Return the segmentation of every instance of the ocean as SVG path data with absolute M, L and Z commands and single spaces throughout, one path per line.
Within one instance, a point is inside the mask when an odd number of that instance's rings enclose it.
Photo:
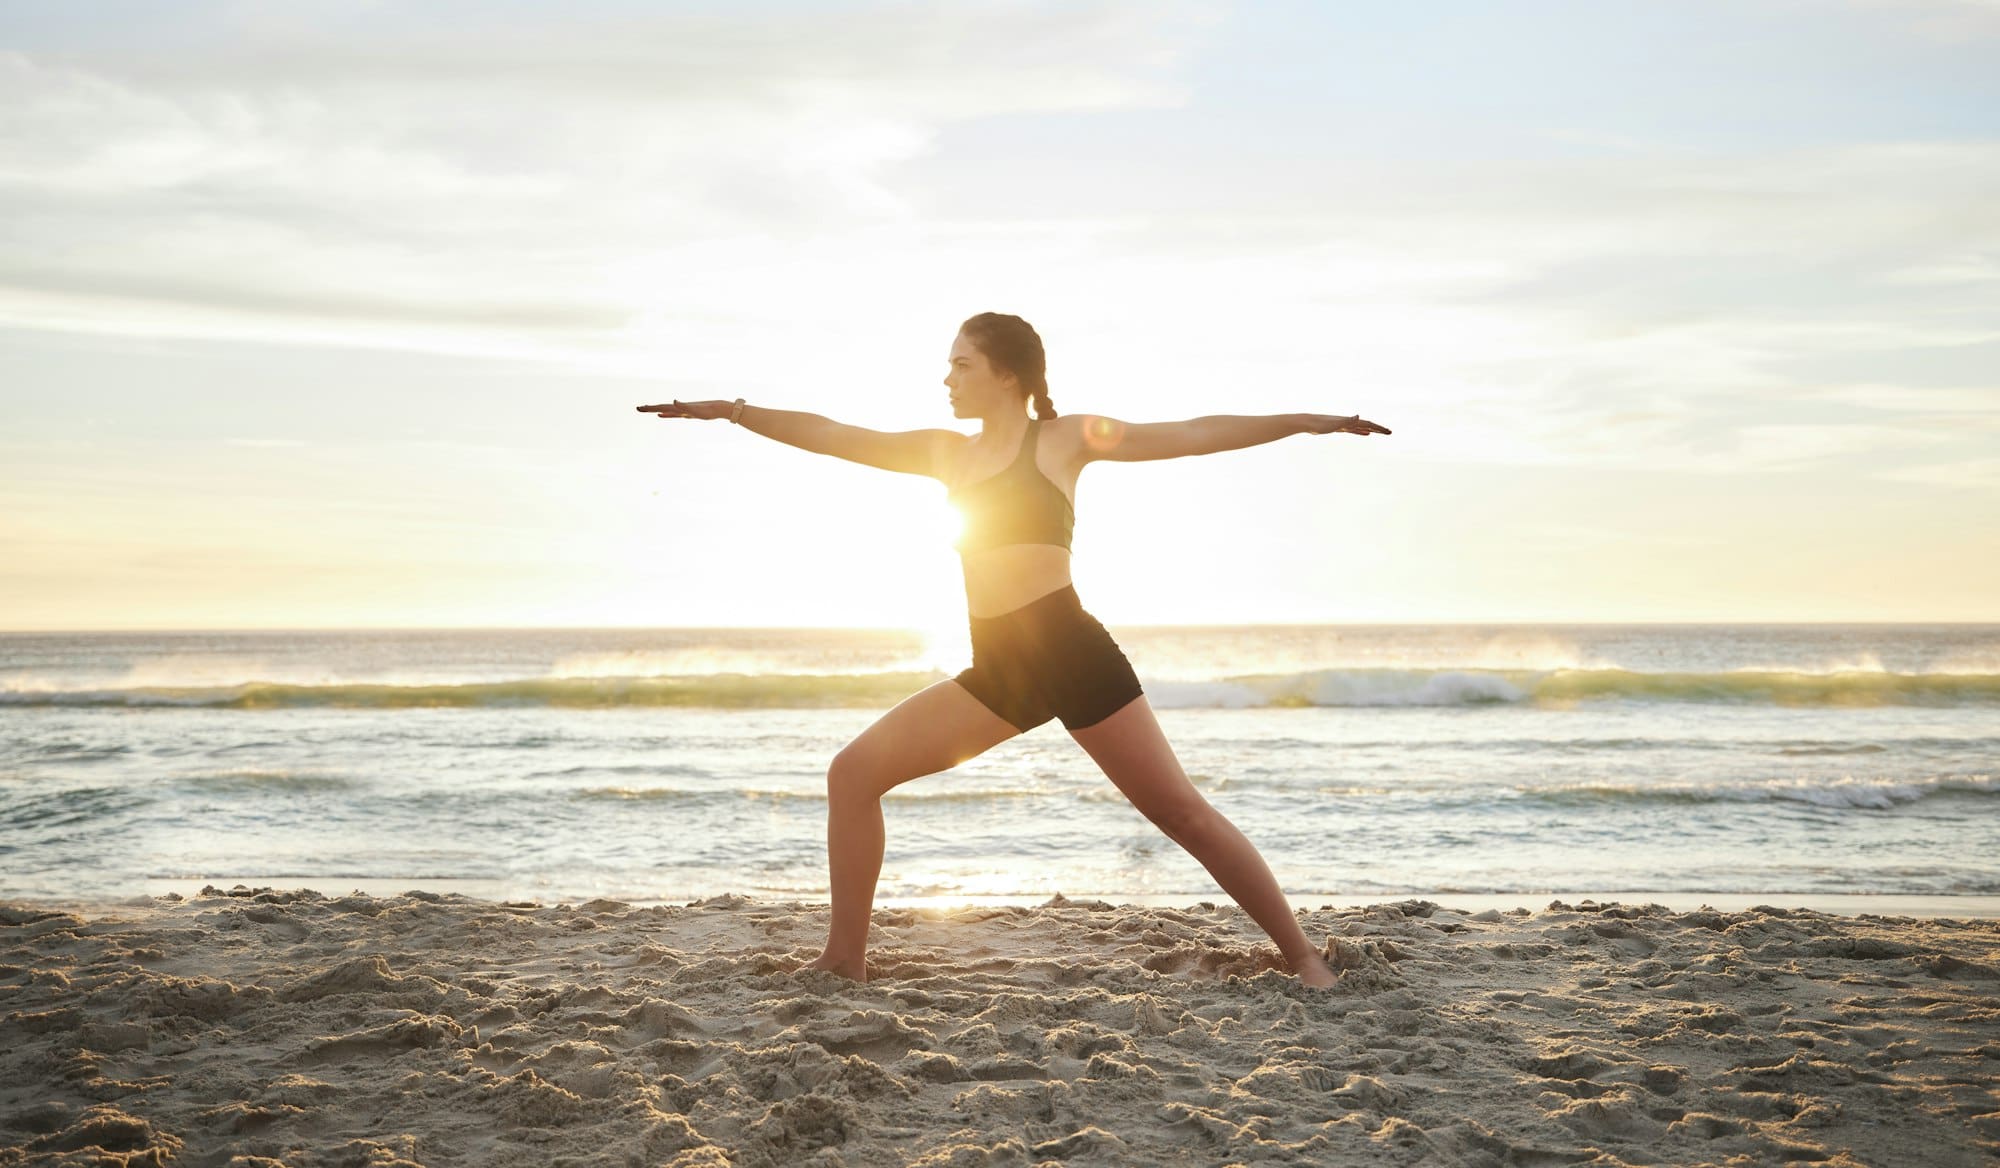
M 968 643 L 897 630 L 551 629 L 0 634 L 0 898 L 99 902 L 239 884 L 387 893 L 419 888 L 510 900 L 671 902 L 722 894 L 825 900 L 825 767 L 839 748 L 902 698 L 970 663 Z M 1814 904 L 1880 896 L 1977 907 L 2000 886 L 2000 625 L 1390 625 L 1113 628 L 1191 779 L 1260 848 L 1295 905 L 1437 895 L 1537 898 L 1595 892 Z M 1226 900 L 1204 871 L 1128 804 L 1054 721 L 954 769 L 900 786 L 884 800 L 888 842 L 877 902 L 1092 897 L 1126 904 Z

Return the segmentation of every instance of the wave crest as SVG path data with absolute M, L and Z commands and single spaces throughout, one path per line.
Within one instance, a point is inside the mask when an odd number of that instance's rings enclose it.
M 1757 671 L 1649 673 L 1618 669 L 1497 670 L 1325 669 L 1208 681 L 1146 680 L 1145 687 L 1156 708 L 1238 708 L 1529 705 L 1559 709 L 1598 701 L 1834 707 L 2000 705 L 2000 674 Z M 947 675 L 932 670 L 833 674 L 710 674 L 686 676 L 554 677 L 452 684 L 347 683 L 320 685 L 252 681 L 228 686 L 153 686 L 65 691 L 38 688 L 0 691 L 0 704 L 40 706 L 187 706 L 254 710 L 317 707 L 389 708 L 546 706 L 550 707 L 885 708 Z

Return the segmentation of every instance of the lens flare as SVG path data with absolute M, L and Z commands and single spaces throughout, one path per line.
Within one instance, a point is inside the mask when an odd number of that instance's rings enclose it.
M 1114 448 L 1122 441 L 1125 427 L 1124 423 L 1116 419 L 1100 416 L 1093 416 L 1084 425 L 1084 436 L 1087 443 L 1095 450 L 1101 452 L 1108 451 Z

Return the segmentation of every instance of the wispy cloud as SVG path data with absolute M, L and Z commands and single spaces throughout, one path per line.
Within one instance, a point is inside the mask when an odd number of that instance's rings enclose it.
M 1576 157 L 1372 159 L 1321 149 L 1207 165 L 1194 139 L 1166 165 L 1053 153 L 1016 174 L 954 169 L 937 147 L 996 119 L 1169 109 L 1194 99 L 1182 70 L 1220 14 L 1200 6 L 1100 5 L 884 6 L 744 15 L 598 7 L 471 20 L 457 7 L 304 5 L 203 10 L 228 26 L 158 51 L 95 42 L 0 55 L 0 322 L 64 329 L 366 344 L 561 358 L 577 365 L 755 382 L 775 329 L 802 351 L 837 352 L 846 329 L 814 323 L 828 303 L 927 311 L 942 297 L 1021 302 L 1093 339 L 1067 350 L 1068 366 L 1155 405 L 1233 385 L 1246 403 L 1302 383 L 1356 388 L 1395 405 L 1415 459 L 1624 466 L 1726 474 L 1921 449 L 1940 412 L 1990 435 L 2000 386 L 2000 143 L 1974 140 L 1868 141 L 1713 154 L 1617 134 L 1616 149 Z M 1907 4 L 1909 20 L 1984 20 L 1994 5 Z M 994 203 L 1052 190 L 1054 212 L 993 216 Z M 1117 362 L 1161 347 L 1161 321 L 1173 344 L 1141 382 Z
M 912 217 L 914 202 L 885 179 L 885 168 L 923 153 L 946 125 L 995 115 L 1136 108 L 1180 101 L 1169 74 L 1200 8 L 1101 2 L 1087 5 L 878 5 L 856 10 L 699 14 L 596 8 L 446 20 L 441 7 L 309 5 L 235 10 L 226 35 L 166 52 L 110 49 L 0 53 L 0 322 L 46 327 L 163 329 L 259 336 L 284 335 L 287 320 L 316 340 L 339 328 L 429 332 L 450 348 L 452 331 L 540 330 L 575 345 L 605 339 L 636 311 L 620 273 L 625 261 L 679 245 L 749 234 L 788 238 Z
M 1946 43 L 1956 44 L 1968 39 L 2000 37 L 2000 0 L 1836 0 L 1851 7 L 1886 10 L 1905 18 L 1909 27 L 1921 35 Z
M 1970 490 L 2000 490 L 2000 458 L 1982 458 L 1962 461 L 1915 466 L 1874 473 L 1873 478 Z

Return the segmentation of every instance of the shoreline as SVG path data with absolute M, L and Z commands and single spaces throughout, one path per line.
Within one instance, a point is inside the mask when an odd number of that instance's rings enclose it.
M 2000 894 L 1952 894 L 1765 892 L 1759 893 L 1570 889 L 1528 893 L 1388 892 L 1357 894 L 1286 893 L 1295 911 L 1354 908 L 1413 899 L 1471 911 L 1545 910 L 1550 904 L 1657 905 L 1678 913 L 1709 909 L 1736 913 L 1763 906 L 1844 916 L 1894 916 L 1933 919 L 2000 920 Z M 824 893 L 803 896 L 762 891 L 719 890 L 674 897 L 618 897 L 587 893 L 556 897 L 522 893 L 517 884 L 488 880 L 368 878 L 277 880 L 265 877 L 146 880 L 143 892 L 90 897 L 25 895 L 0 890 L 0 904 L 31 904 L 50 911 L 103 912 L 149 905 L 172 894 L 193 900 L 206 888 L 286 888 L 333 897 L 353 893 L 385 898 L 416 893 L 442 893 L 495 903 L 560 907 L 604 898 L 635 907 L 683 906 L 718 897 L 744 897 L 760 904 L 825 909 Z M 1185 908 L 1202 903 L 1230 906 L 1229 897 L 1218 889 L 1211 893 L 1157 894 L 1056 893 L 1019 895 L 876 896 L 875 909 L 921 909 L 1039 907 L 1054 897 L 1105 902 L 1132 908 Z
M 680 905 L 498 903 L 438 892 L 372 895 L 242 887 L 81 913 L 0 900 L 0 1132 L 28 1157 L 300 1167 L 347 1163 L 493 1167 L 645 1163 L 673 1168 L 1213 1164 L 1779 1163 L 1981 1165 L 2000 1153 L 2000 1046 L 1992 1027 L 2000 980 L 2000 921 L 1838 915 L 1774 906 L 1736 911 L 1566 901 L 1505 909 L 1407 899 L 1303 912 L 1303 924 L 1341 974 L 1331 991 L 1300 986 L 1257 927 L 1229 902 L 1163 908 L 1054 897 L 1040 906 L 882 907 L 875 914 L 867 985 L 800 968 L 824 936 L 826 907 L 722 895 Z

